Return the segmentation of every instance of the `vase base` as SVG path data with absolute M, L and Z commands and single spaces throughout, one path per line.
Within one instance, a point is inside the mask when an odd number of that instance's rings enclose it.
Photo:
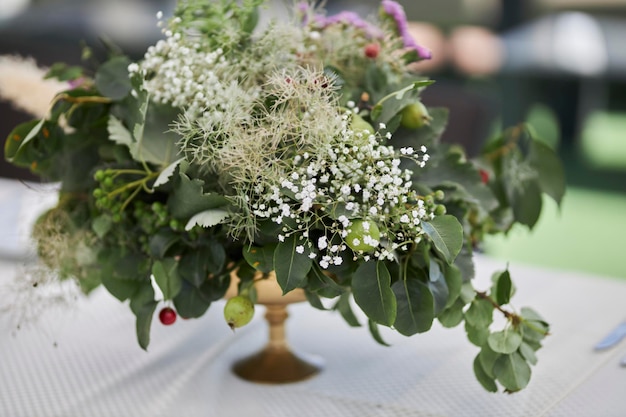
M 279 349 L 265 348 L 265 349 L 249 357 L 236 362 L 232 368 L 235 374 L 246 381 L 274 384 L 297 382 L 311 378 L 321 371 L 321 363 L 315 363 L 322 361 L 306 360 L 298 356 L 288 349 Z

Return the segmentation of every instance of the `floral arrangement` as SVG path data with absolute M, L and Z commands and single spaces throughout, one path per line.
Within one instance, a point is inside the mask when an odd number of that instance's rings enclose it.
M 392 0 L 382 0 L 379 16 L 366 20 L 348 11 L 328 17 L 323 9 L 307 3 L 296 4 L 289 25 L 275 22 L 257 28 L 261 0 L 228 1 L 181 0 L 169 21 L 158 15 L 164 36 L 137 63 L 115 51 L 94 69 L 54 65 L 47 76 L 69 83 L 53 100 L 46 117 L 17 126 L 6 139 L 5 156 L 11 162 L 60 185 L 58 205 L 41 216 L 33 230 L 40 260 L 62 278 L 73 278 L 86 293 L 101 285 L 120 301 L 127 301 L 136 318 L 137 340 L 144 349 L 149 345 L 152 317 L 157 311 L 162 324 L 203 316 L 213 302 L 223 298 L 234 272 L 240 278 L 238 302 L 227 302 L 224 313 L 229 326 L 239 327 L 251 319 L 255 297 L 253 281 L 274 272 L 284 293 L 301 287 L 314 308 L 336 310 L 352 326 L 360 325 L 352 309 L 355 305 L 364 312 L 373 338 L 384 345 L 378 326 L 388 326 L 407 336 L 429 331 L 435 319 L 448 328 L 464 323 L 469 341 L 480 348 L 473 366 L 478 380 L 488 391 L 518 391 L 526 386 L 548 324 L 529 307 L 516 311 L 509 305 L 515 289 L 507 269 L 493 274 L 493 287 L 484 292 L 474 289 L 472 254 L 486 234 L 505 233 L 516 223 L 534 227 L 541 209 L 542 192 L 560 202 L 565 188 L 559 161 L 552 150 L 534 137 L 529 126 L 515 126 L 488 142 L 481 156 L 471 160 L 460 146 L 439 142 L 447 120 L 447 109 L 425 107 L 419 96 L 432 82 L 416 72 L 416 63 L 431 56 L 410 37 L 403 8 Z M 494 314 L 504 316 L 503 326 L 493 329 Z

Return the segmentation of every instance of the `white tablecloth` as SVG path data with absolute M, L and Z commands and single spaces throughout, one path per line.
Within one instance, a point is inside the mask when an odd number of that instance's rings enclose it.
M 474 378 L 471 364 L 478 350 L 466 340 L 462 326 L 448 330 L 436 325 L 430 332 L 407 339 L 390 331 L 383 334 L 392 347 L 382 347 L 372 340 L 366 328 L 349 328 L 337 314 L 315 310 L 305 304 L 291 305 L 287 336 L 296 352 L 315 354 L 325 362 L 323 372 L 308 381 L 283 385 L 267 385 L 244 382 L 230 372 L 230 366 L 235 360 L 259 349 L 265 343 L 267 330 L 260 307 L 252 323 L 233 334 L 222 319 L 222 302 L 217 302 L 201 320 L 179 320 L 169 328 L 153 322 L 151 346 L 146 353 L 136 345 L 133 316 L 128 307 L 99 289 L 89 297 L 63 303 L 74 296 L 70 288 L 55 292 L 57 302 L 40 301 L 36 287 L 28 290 L 21 265 L 28 262 L 28 255 L 19 261 L 8 259 L 0 262 L 0 417 L 228 417 L 357 416 L 430 417 L 473 416 L 626 417 L 626 368 L 618 366 L 626 351 L 626 342 L 604 352 L 593 352 L 593 345 L 626 317 L 626 281 L 536 268 L 514 264 L 509 267 L 518 289 L 514 302 L 517 307 L 531 305 L 552 324 L 552 333 L 539 353 L 529 388 L 514 395 L 486 393 Z M 485 257 L 477 257 L 478 281 L 486 289 L 492 272 L 506 265 Z M 39 321 L 28 320 L 16 329 L 18 312 L 36 310 L 40 304 L 43 315 Z M 3 207 L 0 194 L 0 214 L 5 215 L 24 196 Z

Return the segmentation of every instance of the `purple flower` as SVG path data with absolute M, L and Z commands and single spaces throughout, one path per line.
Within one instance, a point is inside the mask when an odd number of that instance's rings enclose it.
M 396 23 L 397 30 L 403 40 L 404 46 L 407 48 L 414 49 L 421 59 L 432 59 L 432 54 L 429 49 L 417 44 L 409 31 L 406 15 L 402 6 L 394 0 L 382 0 L 381 7 L 382 5 L 382 13 L 394 19 Z
M 379 38 L 383 37 L 383 33 L 379 28 L 364 20 L 357 14 L 351 11 L 343 11 L 338 14 L 326 17 L 321 15 L 316 15 L 316 23 L 322 28 L 335 24 L 343 24 L 350 25 L 363 30 L 369 38 Z

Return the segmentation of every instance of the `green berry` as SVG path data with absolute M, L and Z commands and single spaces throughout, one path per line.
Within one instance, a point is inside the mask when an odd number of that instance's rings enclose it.
M 353 113 L 350 127 L 353 132 L 357 135 L 357 134 L 361 133 L 363 137 L 367 137 L 375 133 L 374 128 L 366 121 L 360 116 Z
M 429 124 L 431 118 L 426 107 L 419 101 L 408 105 L 402 110 L 401 117 L 401 125 L 408 129 L 417 129 Z
M 437 215 L 442 215 L 446 213 L 446 207 L 443 205 L 438 205 L 435 207 L 434 214 Z
M 239 295 L 229 299 L 225 305 L 224 310 L 224 317 L 228 325 L 233 329 L 241 327 L 249 323 L 252 319 L 254 315 L 254 305 L 248 296 Z
M 376 223 L 368 220 L 358 219 L 357 220 L 353 220 L 345 239 L 347 245 L 354 251 L 371 252 L 377 247 L 380 240 L 380 231 Z

